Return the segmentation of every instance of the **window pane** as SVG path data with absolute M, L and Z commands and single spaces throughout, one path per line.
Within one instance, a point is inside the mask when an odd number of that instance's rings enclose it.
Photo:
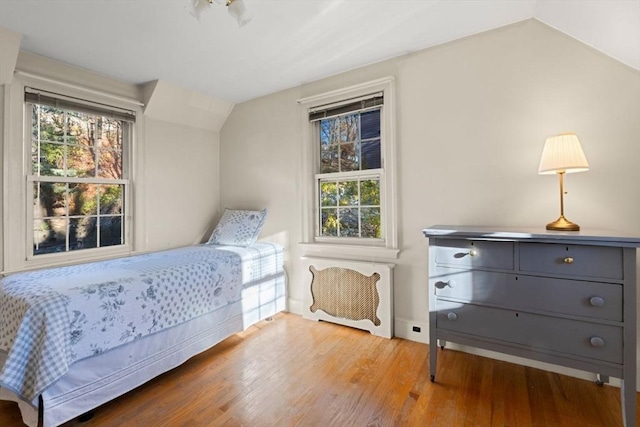
M 93 136 L 95 125 L 95 118 L 87 114 L 79 112 L 69 111 L 67 114 L 67 132 L 68 136 L 67 141 L 68 143 L 89 146 L 93 145 Z
M 69 218 L 69 243 L 71 251 L 92 248 L 97 248 L 97 217 L 83 217 L 81 218 Z
M 124 191 L 124 185 L 102 185 L 100 188 L 100 214 L 122 214 L 124 202 L 123 203 Z
M 339 221 L 339 235 L 343 237 L 359 237 L 358 226 L 358 208 L 349 208 L 347 209 L 338 209 Z
M 39 175 L 44 176 L 64 176 L 64 153 L 65 149 L 64 145 L 51 143 L 41 142 L 39 145 L 37 141 L 32 142 L 32 150 L 33 172 L 37 174 L 39 164 Z
M 359 145 L 358 141 L 353 143 L 341 144 L 340 147 L 340 171 L 355 171 L 360 170 L 359 157 Z
M 36 114 L 36 118 L 39 118 L 39 139 L 42 141 L 57 141 L 62 142 L 64 139 L 64 114 L 63 110 L 57 109 L 51 107 L 34 105 L 33 107 Z
M 341 141 L 346 142 L 353 142 L 358 140 L 359 131 L 358 130 L 358 124 L 359 114 L 352 114 L 340 118 L 341 122 Z
M 95 164 L 94 149 L 76 145 L 68 145 L 67 172 L 67 176 L 74 177 L 95 177 Z
M 342 142 L 346 142 L 348 141 L 347 134 L 348 134 L 347 127 L 347 118 L 344 116 L 343 116 L 336 118 L 339 124 L 339 141 Z
M 97 211 L 97 198 L 98 186 L 94 184 L 69 184 L 69 215 L 77 216 L 80 215 L 96 215 Z
M 110 216 L 108 217 L 100 217 L 100 245 L 101 247 L 117 245 L 123 244 L 122 238 L 123 234 L 122 225 L 122 218 L 118 216 Z
M 34 220 L 34 232 L 33 236 L 34 244 L 34 255 L 47 253 L 62 252 L 66 251 L 66 218 L 48 218 Z
M 321 235 L 326 236 L 337 236 L 338 225 L 337 216 L 337 209 L 335 208 L 330 209 L 324 208 L 321 211 Z
M 320 182 L 320 194 L 321 206 L 337 206 L 338 202 L 337 183 L 335 182 Z
M 340 136 L 340 125 L 339 120 L 334 118 L 335 119 L 328 119 L 320 121 L 320 142 L 322 145 L 333 144 L 339 142 Z
M 338 156 L 338 145 L 322 145 L 321 148 L 321 162 L 320 173 L 326 173 L 337 172 L 339 171 Z
M 342 206 L 357 206 L 359 202 L 358 189 L 358 181 L 342 181 L 338 183 L 339 205 Z
M 118 179 L 122 179 L 123 176 L 122 171 L 122 151 L 110 150 L 99 150 L 99 163 L 98 176 L 101 178 Z
M 366 180 L 361 182 L 361 187 L 360 191 L 361 199 L 361 205 L 371 205 L 380 206 L 380 184 L 379 180 Z
M 361 150 L 362 152 L 362 170 L 372 169 L 376 169 L 381 168 L 381 147 L 380 140 L 371 140 L 373 141 L 362 142 Z
M 381 238 L 380 215 L 380 208 L 361 208 L 361 229 L 362 237 L 375 238 Z
M 34 218 L 38 218 L 60 216 L 65 216 L 66 214 L 67 201 L 66 196 L 66 184 L 62 183 L 34 183 Z
M 106 119 L 102 122 L 102 132 L 97 143 L 100 149 L 99 154 L 99 163 L 98 176 L 103 178 L 118 179 L 123 179 L 122 166 L 122 136 L 123 138 L 122 127 L 122 122 Z
M 361 114 L 361 139 L 380 138 L 380 110 L 373 110 Z

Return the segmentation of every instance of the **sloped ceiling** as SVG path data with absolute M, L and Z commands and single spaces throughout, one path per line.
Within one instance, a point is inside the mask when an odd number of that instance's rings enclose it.
M 192 0 L 115 0 L 93 1 L 56 0 L 0 0 L 0 26 L 22 35 L 21 49 L 135 84 L 161 80 L 231 103 L 241 102 L 348 70 L 530 18 L 534 18 L 575 38 L 636 69 L 640 69 L 640 0 L 593 0 L 456 0 L 244 0 L 254 19 L 241 29 L 222 5 L 214 4 L 197 19 L 192 14 Z

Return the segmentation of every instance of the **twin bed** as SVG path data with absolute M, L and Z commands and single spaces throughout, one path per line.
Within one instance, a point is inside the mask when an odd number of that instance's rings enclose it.
M 100 262 L 16 274 L 0 279 L 0 399 L 17 401 L 26 425 L 56 426 L 89 411 L 171 369 L 228 337 L 285 309 L 286 296 L 282 246 L 273 243 L 257 242 L 245 247 L 213 244 L 205 244 Z

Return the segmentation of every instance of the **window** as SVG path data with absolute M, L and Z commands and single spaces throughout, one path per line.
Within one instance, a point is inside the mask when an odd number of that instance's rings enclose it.
M 319 173 L 315 175 L 319 191 L 319 236 L 370 238 L 380 239 L 382 235 L 381 223 L 380 186 L 381 163 L 380 105 L 371 110 L 366 109 L 366 101 L 361 101 L 360 106 L 364 107 L 355 112 L 318 120 Z M 375 101 L 382 102 L 382 97 L 376 97 Z
M 308 255 L 352 257 L 364 256 L 382 259 L 398 257 L 395 213 L 394 155 L 395 151 L 393 78 L 386 78 L 375 81 L 303 99 L 298 102 L 305 107 L 305 121 L 309 131 L 303 142 L 303 243 L 303 252 Z
M 135 113 L 48 94 L 31 89 L 25 91 L 27 131 L 26 135 L 30 137 L 30 173 L 27 177 L 27 230 L 31 256 L 121 246 L 128 244 L 127 199 L 130 183 L 127 172 L 128 155 Z

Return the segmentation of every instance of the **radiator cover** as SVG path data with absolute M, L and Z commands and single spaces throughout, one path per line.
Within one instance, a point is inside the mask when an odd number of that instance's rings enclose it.
M 314 320 L 322 320 L 366 330 L 373 334 L 388 338 L 393 337 L 393 295 L 392 264 L 308 257 L 303 257 L 305 296 L 303 317 Z

